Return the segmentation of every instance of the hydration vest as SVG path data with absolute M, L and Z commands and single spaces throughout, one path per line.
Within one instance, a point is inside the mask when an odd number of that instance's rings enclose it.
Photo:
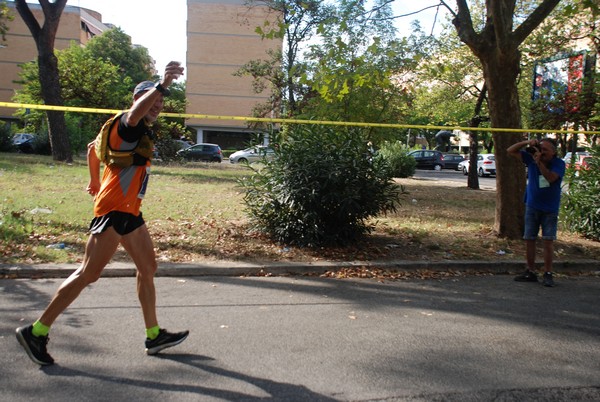
M 98 158 L 101 161 L 107 166 L 127 167 L 133 165 L 145 165 L 147 161 L 152 158 L 154 147 L 154 143 L 150 135 L 144 134 L 136 143 L 134 148 L 127 150 L 115 150 L 110 147 L 110 135 L 118 126 L 118 122 L 123 114 L 121 113 L 112 117 L 104 123 L 95 140 L 95 151 Z

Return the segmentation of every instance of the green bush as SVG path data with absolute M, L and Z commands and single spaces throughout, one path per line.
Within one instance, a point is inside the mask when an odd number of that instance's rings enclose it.
M 14 151 L 14 147 L 12 141 L 13 134 L 12 133 L 9 124 L 4 122 L 0 122 L 0 152 L 7 152 Z
M 172 138 L 166 137 L 158 137 L 155 141 L 155 147 L 158 153 L 159 159 L 164 162 L 168 162 L 178 160 L 177 151 L 181 149 L 181 146 L 175 142 Z
M 374 158 L 369 146 L 359 130 L 326 126 L 309 126 L 303 125 L 290 128 L 287 136 L 276 149 L 275 158 L 262 166 L 250 168 L 254 174 L 240 182 L 245 190 L 244 200 L 250 219 L 258 229 L 280 243 L 302 246 L 342 245 L 355 240 L 372 229 L 367 223 L 367 219 L 383 212 L 395 210 L 404 189 L 393 182 L 388 166 L 382 158 Z
M 384 159 L 389 167 L 390 173 L 393 177 L 404 178 L 409 177 L 414 175 L 416 168 L 416 162 L 414 158 L 408 155 L 408 149 L 401 142 L 398 141 L 394 142 L 386 142 L 382 144 L 378 152 L 378 156 Z
M 74 154 L 87 154 L 87 145 L 95 138 L 98 133 L 100 128 L 104 121 L 103 116 L 95 115 L 87 115 L 80 113 L 65 113 L 65 120 L 71 148 Z
M 576 232 L 588 238 L 596 240 L 600 240 L 600 146 L 591 150 L 592 157 L 587 170 L 583 169 L 569 177 L 568 190 L 563 196 L 562 205 L 562 219 L 569 230 Z
M 154 125 L 153 128 L 155 137 L 154 141 L 156 150 L 158 151 L 159 158 L 164 162 L 178 161 L 181 158 L 176 154 L 181 148 L 181 146 L 175 142 L 175 139 L 184 138 L 189 134 L 186 130 L 185 126 L 176 121 L 169 120 L 169 119 L 160 117 Z
M 48 133 L 46 132 L 40 134 L 35 134 L 32 146 L 33 146 L 33 153 L 41 155 L 52 155 L 52 150 L 51 145 Z

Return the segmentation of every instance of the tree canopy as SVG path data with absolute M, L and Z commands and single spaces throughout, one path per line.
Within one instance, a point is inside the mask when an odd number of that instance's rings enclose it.
M 87 43 L 86 48 L 93 58 L 100 59 L 113 65 L 118 67 L 118 75 L 122 78 L 128 77 L 134 85 L 142 81 L 151 79 L 153 75 L 153 61 L 148 52 L 148 49 L 142 46 L 133 46 L 131 39 L 121 28 L 112 28 L 93 38 Z
M 132 90 L 138 82 L 152 78 L 152 70 L 147 57 L 137 57 L 138 64 L 127 71 L 123 66 L 127 66 L 139 55 L 147 55 L 147 49 L 133 46 L 128 36 L 119 29 L 111 29 L 91 39 L 88 46 L 82 47 L 75 43 L 65 50 L 56 52 L 59 75 L 63 99 L 66 106 L 124 110 L 132 104 Z M 99 128 L 109 116 L 102 114 L 78 113 L 69 112 L 65 115 L 72 149 L 81 152 L 90 140 L 94 138 Z M 20 76 L 22 87 L 13 98 L 17 101 L 24 103 L 41 103 L 43 99 L 37 63 L 31 62 L 23 65 Z M 185 84 L 175 83 L 171 89 L 172 96 L 165 100 L 165 111 L 180 113 L 185 112 Z M 161 117 L 158 125 L 160 134 L 176 138 L 186 134 L 182 119 L 165 119 Z M 20 116 L 33 131 L 42 131 L 44 124 L 41 112 L 31 111 L 21 111 Z M 110 52 L 115 47 L 120 47 L 119 52 Z

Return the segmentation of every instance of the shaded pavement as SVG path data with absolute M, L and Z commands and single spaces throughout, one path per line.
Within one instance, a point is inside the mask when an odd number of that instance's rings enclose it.
M 42 369 L 30 361 L 15 339 L 14 329 L 37 318 L 62 280 L 35 274 L 33 279 L 1 279 L 0 336 L 3 363 L 0 367 L 1 401 L 85 400 L 90 401 L 132 400 L 191 401 L 489 401 L 531 401 L 600 400 L 600 277 L 594 273 L 597 265 L 590 261 L 578 275 L 557 274 L 556 288 L 544 288 L 541 284 L 517 283 L 506 273 L 512 266 L 482 268 L 481 263 L 467 275 L 444 279 L 386 281 L 374 279 L 335 279 L 306 276 L 243 277 L 241 272 L 223 270 L 240 268 L 268 271 L 268 267 L 207 266 L 192 275 L 192 267 L 161 265 L 157 285 L 160 324 L 170 330 L 191 329 L 187 341 L 152 358 L 143 353 L 143 323 L 135 292 L 135 281 L 127 266 L 109 268 L 103 278 L 91 285 L 57 321 L 50 335 L 49 350 L 58 363 Z M 301 271 L 298 266 L 276 268 Z M 427 269 L 442 269 L 442 262 Z M 12 267 L 24 270 L 37 267 Z M 67 273 L 74 267 L 63 267 Z

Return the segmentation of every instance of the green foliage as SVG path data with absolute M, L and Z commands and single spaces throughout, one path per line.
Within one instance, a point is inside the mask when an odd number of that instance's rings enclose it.
M 93 57 L 87 49 L 73 43 L 69 48 L 56 52 L 59 66 L 59 77 L 62 89 L 62 95 L 67 106 L 74 106 L 116 109 L 122 109 L 128 107 L 131 102 L 131 88 L 133 84 L 131 78 L 119 76 L 118 67 Z M 31 62 L 21 65 L 20 82 L 22 86 L 13 99 L 18 102 L 29 103 L 38 103 L 42 102 L 41 86 L 39 80 L 39 73 L 36 62 Z M 23 114 L 32 113 L 31 118 L 40 118 L 31 111 L 27 111 Z
M 252 168 L 254 174 L 240 182 L 245 190 L 244 202 L 251 220 L 258 229 L 281 243 L 313 247 L 325 245 L 343 245 L 355 240 L 372 229 L 365 220 L 387 211 L 394 211 L 404 190 L 395 184 L 383 159 L 374 157 L 369 144 L 363 139 L 365 135 L 358 130 L 325 126 L 313 126 L 299 125 L 286 129 L 286 138 L 276 150 L 276 157 L 261 168 Z
M 460 40 L 453 26 L 447 25 L 442 33 L 430 44 L 429 53 L 416 68 L 416 75 L 419 79 L 414 92 L 414 98 L 407 123 L 416 124 L 426 124 L 450 126 L 457 125 L 466 126 L 475 114 L 475 108 L 483 87 L 484 80 L 480 62 L 473 54 Z M 437 130 L 419 133 L 431 141 Z M 487 102 L 484 102 L 479 116 L 488 116 Z M 423 36 L 424 34 L 417 25 L 413 35 Z M 474 12 L 474 23 L 477 27 L 481 22 L 476 17 L 481 14 Z M 491 134 L 481 132 L 480 138 L 488 137 L 487 141 L 491 141 Z
M 8 31 L 7 21 L 11 21 L 15 18 L 10 12 L 5 0 L 1 0 L 0 3 L 0 33 L 1 43 L 5 41 L 5 36 Z
M 185 113 L 187 101 L 186 98 L 186 86 L 185 82 L 173 82 L 169 88 L 171 95 L 165 98 L 163 110 L 164 113 Z M 190 137 L 191 131 L 186 131 L 185 118 L 169 117 L 159 117 L 158 126 L 154 128 L 161 135 L 165 135 L 170 134 L 170 138 L 177 139 L 184 137 Z M 160 128 L 167 124 L 169 123 L 165 129 Z
M 65 121 L 71 146 L 74 152 L 78 154 L 85 153 L 87 149 L 87 145 L 97 132 L 96 126 L 90 126 L 84 122 L 89 119 L 90 116 L 82 114 L 66 113 L 65 116 Z
M 151 60 L 145 48 L 133 47 L 130 38 L 119 29 L 112 29 L 92 39 L 84 49 L 74 43 L 67 49 L 56 52 L 58 60 L 63 99 L 66 106 L 79 107 L 87 107 L 122 110 L 128 108 L 132 101 L 132 89 L 138 82 L 152 78 Z M 67 129 L 73 151 L 77 153 L 85 152 L 86 146 L 96 135 L 99 129 L 109 116 L 105 114 L 75 113 L 67 112 L 65 116 Z M 35 104 L 42 103 L 42 98 L 37 62 L 23 64 L 20 75 L 22 87 L 13 99 L 18 102 Z M 187 135 L 183 119 L 169 118 L 161 118 L 157 125 L 157 134 L 166 138 L 178 138 Z M 171 87 L 172 96 L 165 100 L 164 112 L 184 113 L 185 109 L 185 84 L 175 83 Z M 45 131 L 45 113 L 37 110 L 24 110 L 17 113 L 22 119 L 29 132 L 39 133 Z M 175 154 L 165 146 L 165 155 Z
M 13 151 L 12 137 L 13 135 L 8 124 L 0 121 L 0 152 Z
M 382 158 L 385 162 L 390 170 L 390 175 L 394 177 L 404 178 L 409 177 L 414 175 L 416 168 L 416 160 L 412 157 L 408 155 L 408 150 L 405 145 L 399 142 L 400 141 L 392 142 L 387 141 L 383 143 L 378 151 L 377 157 Z
M 289 81 L 293 82 L 294 80 L 292 71 L 285 71 L 281 68 L 282 54 L 281 50 L 267 50 L 268 59 L 265 60 L 259 59 L 249 61 L 234 73 L 234 76 L 243 77 L 247 76 L 252 78 L 252 89 L 254 93 L 260 94 L 266 91 L 269 97 L 267 101 L 262 103 L 257 103 L 253 108 L 253 116 L 262 117 L 271 117 L 273 112 L 283 110 L 286 87 L 286 74 Z M 258 127 L 262 123 L 254 123 L 252 127 Z M 293 70 L 298 72 L 298 65 L 296 65 Z
M 129 93 L 138 82 L 152 79 L 153 70 L 153 61 L 148 52 L 148 48 L 137 46 L 133 46 L 131 39 L 121 28 L 113 28 L 90 40 L 87 44 L 85 50 L 89 52 L 92 58 L 103 61 L 117 67 L 118 72 L 115 78 L 122 80 L 126 78 L 130 79 L 131 88 L 127 88 Z
M 267 117 L 274 111 L 288 117 L 296 116 L 301 108 L 302 99 L 310 90 L 301 83 L 301 77 L 306 74 L 306 63 L 301 61 L 300 48 L 310 42 L 325 23 L 332 20 L 332 6 L 319 0 L 298 1 L 280 0 L 265 2 L 261 0 L 249 0 L 250 5 L 268 6 L 277 17 L 276 21 L 265 21 L 262 27 L 256 27 L 255 31 L 264 40 L 283 40 L 283 50 L 267 50 L 268 59 L 250 60 L 236 72 L 236 76 L 249 76 L 253 78 L 252 85 L 255 92 L 260 93 L 268 88 L 270 92 L 268 101 L 255 107 L 253 111 L 254 115 L 262 117 Z M 274 43 L 274 49 L 281 47 Z
M 135 85 L 130 77 L 122 77 L 119 71 L 119 67 L 95 56 L 88 48 L 83 48 L 73 43 L 68 49 L 58 52 L 60 76 L 63 97 L 69 106 L 75 106 L 119 109 L 130 106 L 131 100 L 131 87 Z
M 50 145 L 50 138 L 47 133 L 36 135 L 33 141 L 33 153 L 40 155 L 52 155 L 52 148 Z
M 174 142 L 175 139 L 188 138 L 195 138 L 190 129 L 187 129 L 183 118 L 164 117 L 160 116 L 153 126 L 155 137 L 155 145 L 162 161 L 172 161 L 178 159 L 176 152 L 180 149 L 179 145 Z M 185 83 L 175 82 L 169 88 L 171 95 L 165 99 L 163 111 L 170 113 L 185 113 L 186 104 L 185 89 Z
M 180 148 L 179 144 L 175 143 L 173 140 L 189 136 L 184 126 L 179 123 L 160 117 L 154 125 L 155 141 L 155 147 L 159 154 L 160 158 L 163 162 L 178 160 L 176 153 Z
M 578 233 L 588 238 L 596 240 L 600 240 L 600 148 L 597 147 L 591 150 L 592 157 L 588 169 L 579 170 L 577 175 L 570 177 L 568 191 L 563 195 L 562 206 L 562 217 L 568 229 Z
M 122 77 L 119 72 L 118 67 L 95 57 L 86 48 L 82 48 L 76 44 L 72 44 L 69 48 L 56 52 L 59 68 L 59 77 L 65 106 L 80 107 L 88 107 L 112 109 L 124 109 L 128 107 L 131 101 L 131 94 L 132 80 L 128 77 Z M 99 128 L 108 116 L 103 114 L 78 113 L 66 112 L 65 116 L 66 124 L 73 152 L 84 152 L 86 144 L 94 138 Z M 39 73 L 36 62 L 31 62 L 23 65 L 20 75 L 22 87 L 12 99 L 18 102 L 36 104 L 43 103 L 39 78 Z M 28 132 L 42 133 L 45 129 L 46 120 L 44 111 L 34 110 L 21 110 L 16 113 L 23 120 Z
M 302 82 L 312 89 L 311 98 L 307 100 L 300 116 L 320 119 L 365 122 L 395 123 L 404 120 L 407 107 L 411 101 L 410 89 L 413 84 L 407 73 L 415 68 L 422 56 L 421 52 L 426 46 L 415 37 L 407 39 L 396 39 L 389 4 L 378 4 L 374 15 L 366 12 L 363 2 L 357 1 L 339 2 L 336 11 L 336 19 L 322 28 L 323 40 L 319 43 L 312 46 L 306 56 L 310 64 L 310 74 L 306 74 Z M 370 131 L 369 137 L 376 144 L 387 138 L 395 138 L 396 133 L 375 128 Z

